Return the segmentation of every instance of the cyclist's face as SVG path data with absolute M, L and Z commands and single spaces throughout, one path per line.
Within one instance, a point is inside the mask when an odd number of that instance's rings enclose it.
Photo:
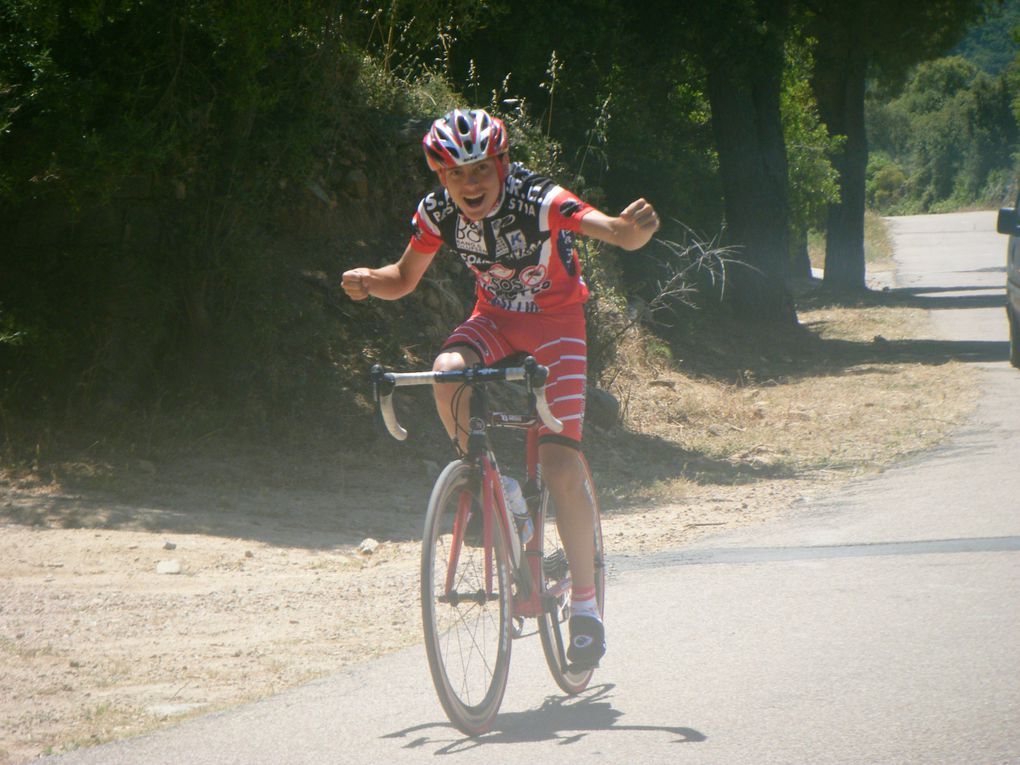
M 502 156 L 498 158 L 487 158 L 467 165 L 445 169 L 440 172 L 440 178 L 455 203 L 465 216 L 474 221 L 481 220 L 499 201 L 502 183 L 500 169 L 501 163 L 506 162 Z

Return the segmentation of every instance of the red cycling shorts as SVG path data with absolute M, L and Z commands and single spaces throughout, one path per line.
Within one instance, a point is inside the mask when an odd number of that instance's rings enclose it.
M 581 442 L 585 405 L 586 361 L 586 327 L 582 304 L 574 304 L 556 312 L 531 314 L 507 311 L 477 304 L 472 315 L 452 333 L 443 346 L 444 351 L 458 345 L 467 345 L 477 352 L 485 364 L 492 364 L 516 353 L 525 352 L 534 356 L 539 363 L 549 368 L 550 373 L 546 385 L 547 400 L 554 415 L 565 424 L 561 434 L 555 434 L 542 424 L 539 433 L 541 442 L 560 442 L 577 447 Z

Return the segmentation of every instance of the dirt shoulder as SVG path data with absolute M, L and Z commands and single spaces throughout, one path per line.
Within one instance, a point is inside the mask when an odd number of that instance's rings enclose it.
M 416 454 L 401 456 L 384 443 L 354 450 L 285 450 L 206 442 L 182 453 L 107 461 L 84 458 L 59 466 L 21 466 L 0 475 L 0 763 L 22 763 L 37 756 L 144 732 L 180 719 L 256 699 L 418 641 L 417 559 L 423 508 L 437 464 Z M 752 357 L 747 348 L 719 349 L 720 368 L 736 357 L 752 360 L 732 374 L 711 374 L 709 357 L 694 363 L 653 353 L 619 371 L 609 387 L 623 405 L 624 427 L 596 432 L 589 454 L 605 503 L 604 529 L 609 552 L 639 552 L 684 545 L 705 534 L 796 512 L 810 497 L 938 442 L 966 414 L 969 369 L 923 339 L 930 336 L 922 309 L 878 296 L 850 306 L 816 301 L 800 311 L 807 333 Z M 401 480 L 379 482 L 380 463 Z

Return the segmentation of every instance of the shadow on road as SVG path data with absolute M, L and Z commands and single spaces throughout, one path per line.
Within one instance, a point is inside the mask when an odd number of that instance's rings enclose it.
M 798 299 L 798 308 L 814 308 L 838 306 L 848 308 L 875 306 L 921 308 L 942 310 L 951 309 L 994 308 L 1005 306 L 1005 288 L 1004 283 L 1000 285 L 971 285 L 947 287 L 924 286 L 920 287 L 904 287 L 846 293 L 818 289 Z M 1004 272 L 1004 267 L 993 270 Z
M 453 754 L 489 745 L 549 741 L 557 741 L 563 745 L 576 743 L 592 732 L 611 731 L 645 732 L 670 736 L 674 744 L 703 742 L 708 738 L 694 728 L 620 723 L 625 713 L 613 707 L 610 700 L 613 683 L 592 687 L 588 692 L 576 697 L 550 696 L 537 709 L 500 714 L 493 729 L 483 736 L 449 739 L 444 734 L 455 731 L 448 723 L 423 724 L 384 735 L 386 739 L 409 739 L 403 748 L 414 749 L 437 746 L 435 754 Z M 421 735 L 435 729 L 442 731 L 437 735 Z

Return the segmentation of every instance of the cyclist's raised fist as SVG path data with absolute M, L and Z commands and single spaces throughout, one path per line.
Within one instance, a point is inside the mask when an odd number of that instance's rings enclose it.
M 354 300 L 363 300 L 370 296 L 369 287 L 368 283 L 371 277 L 369 268 L 356 268 L 344 272 L 342 276 L 342 286 L 347 295 Z

